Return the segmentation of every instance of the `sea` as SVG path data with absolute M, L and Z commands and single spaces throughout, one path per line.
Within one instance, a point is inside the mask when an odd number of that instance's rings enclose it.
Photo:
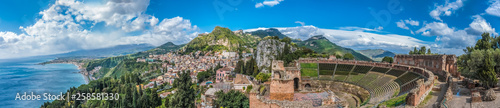
M 79 73 L 77 66 L 70 64 L 54 64 L 38 65 L 36 64 L 54 59 L 56 57 L 28 57 L 30 58 L 10 59 L 0 59 L 0 108 L 16 108 L 20 107 L 25 108 L 30 108 L 39 107 L 45 102 L 54 101 L 49 99 L 44 100 L 44 96 L 48 96 L 49 92 L 52 96 L 54 94 L 59 95 L 62 91 L 63 95 L 71 87 L 77 87 L 83 84 L 86 84 L 86 82 L 83 75 Z M 16 96 L 22 96 L 25 92 L 30 95 L 33 94 L 41 96 L 40 100 L 20 100 L 18 97 L 16 101 Z

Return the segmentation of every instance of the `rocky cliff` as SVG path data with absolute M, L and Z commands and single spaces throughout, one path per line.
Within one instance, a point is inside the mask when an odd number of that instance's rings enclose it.
M 254 57 L 257 63 L 257 65 L 261 71 L 262 72 L 267 73 L 267 69 L 264 69 L 267 67 L 271 65 L 272 60 L 276 60 L 279 54 L 281 54 L 284 50 L 286 43 L 284 42 L 280 42 L 279 40 L 271 39 L 265 39 L 261 41 L 260 41 L 256 48 L 255 56 Z M 290 46 L 290 51 L 293 52 L 297 50 L 297 48 L 293 47 Z

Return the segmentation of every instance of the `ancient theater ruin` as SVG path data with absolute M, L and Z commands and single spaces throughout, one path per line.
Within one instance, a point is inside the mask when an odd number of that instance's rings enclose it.
M 433 88 L 435 80 L 438 78 L 435 74 L 439 76 L 446 76 L 446 78 L 461 75 L 457 72 L 456 63 L 456 56 L 452 55 L 396 55 L 395 62 L 391 64 L 387 63 L 349 60 L 332 59 L 322 58 L 301 58 L 293 62 L 293 66 L 289 67 L 284 66 L 282 61 L 276 60 L 272 62 L 271 71 L 271 78 L 268 82 L 261 84 L 262 90 L 255 90 L 250 93 L 250 107 L 254 108 L 271 107 L 352 107 L 373 106 L 390 99 L 400 96 L 406 95 L 405 100 L 405 104 L 411 106 L 416 106 L 421 103 Z

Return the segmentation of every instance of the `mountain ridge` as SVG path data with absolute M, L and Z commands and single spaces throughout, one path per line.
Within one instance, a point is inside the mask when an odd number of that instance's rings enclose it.
M 371 58 L 364 55 L 350 48 L 346 48 L 338 45 L 330 41 L 325 37 L 322 35 L 315 35 L 317 36 L 313 36 L 308 39 L 304 41 L 295 41 L 297 42 L 299 46 L 303 46 L 307 48 L 311 49 L 318 53 L 322 53 L 339 55 L 343 55 L 347 53 L 349 53 L 353 54 L 356 60 L 370 61 L 374 61 Z
M 357 50 L 361 53 L 371 58 L 376 61 L 380 61 L 384 58 L 383 57 L 389 56 L 390 57 L 394 57 L 395 55 L 395 53 L 381 49 L 368 49 L 364 50 Z

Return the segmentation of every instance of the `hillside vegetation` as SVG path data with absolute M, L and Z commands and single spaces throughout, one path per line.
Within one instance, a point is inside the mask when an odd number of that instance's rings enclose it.
M 259 30 L 251 32 L 248 32 L 252 35 L 259 36 L 257 37 L 263 38 L 269 36 L 277 36 L 281 39 L 285 38 L 283 37 L 287 37 L 287 36 L 283 34 L 277 29 L 273 28 L 268 28 L 270 29 L 263 30 Z
M 243 51 L 245 50 L 244 46 L 251 46 L 260 39 L 251 35 L 247 35 L 242 33 L 236 34 L 232 31 L 230 29 L 217 26 L 214 29 L 211 33 L 207 34 L 201 34 L 183 47 L 185 53 L 193 52 L 198 50 L 203 51 L 220 51 L 224 50 L 231 51 Z
M 333 43 L 327 39 L 323 36 L 321 35 L 317 35 L 319 36 L 314 36 L 304 41 L 299 41 L 297 42 L 299 46 L 302 46 L 313 50 L 318 53 L 323 53 L 327 54 L 338 55 L 342 56 L 348 53 L 352 54 L 356 60 L 370 61 L 374 61 L 371 58 L 364 55 L 354 50 L 349 48 L 345 48 L 341 46 L 339 46 L 334 43 Z
M 375 61 L 382 61 L 383 58 L 387 56 L 390 57 L 394 57 L 395 55 L 395 53 L 388 51 L 380 49 L 368 49 L 366 50 L 361 50 L 357 51 L 360 52 L 360 53 L 365 55 L 371 58 Z

